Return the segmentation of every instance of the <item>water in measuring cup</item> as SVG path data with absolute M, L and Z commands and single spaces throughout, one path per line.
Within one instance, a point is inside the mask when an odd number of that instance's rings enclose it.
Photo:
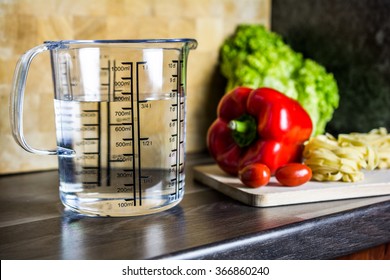
M 182 199 L 184 192 L 184 170 L 185 128 L 184 114 L 185 108 L 184 99 L 169 97 L 158 100 L 145 100 L 138 102 L 119 101 L 111 102 L 92 102 L 55 100 L 56 121 L 60 184 L 60 197 L 65 206 L 85 214 L 107 216 L 126 216 L 146 214 L 160 211 L 174 206 Z

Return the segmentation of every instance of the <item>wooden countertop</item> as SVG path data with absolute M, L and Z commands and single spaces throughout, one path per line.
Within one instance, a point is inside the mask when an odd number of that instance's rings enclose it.
M 99 218 L 85 217 L 65 210 L 59 200 L 58 195 L 57 171 L 53 171 L 5 176 L 0 176 L 0 259 L 240 259 L 332 259 L 378 245 L 390 242 L 390 196 L 384 196 L 265 208 L 258 208 L 247 206 L 193 180 L 193 167 L 200 164 L 211 163 L 211 159 L 204 155 L 188 155 L 186 165 L 186 191 L 183 201 L 177 206 L 167 211 L 147 216 L 122 218 Z

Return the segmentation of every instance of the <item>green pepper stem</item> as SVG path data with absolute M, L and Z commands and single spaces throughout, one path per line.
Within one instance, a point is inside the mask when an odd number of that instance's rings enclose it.
M 250 125 L 248 121 L 231 120 L 228 124 L 228 127 L 233 131 L 244 133 L 248 130 Z
M 240 147 L 244 147 L 248 146 L 256 139 L 257 135 L 257 125 L 255 120 L 252 116 L 248 115 L 244 115 L 236 119 L 232 120 L 228 123 L 228 127 L 232 132 L 232 136 L 235 141 Z

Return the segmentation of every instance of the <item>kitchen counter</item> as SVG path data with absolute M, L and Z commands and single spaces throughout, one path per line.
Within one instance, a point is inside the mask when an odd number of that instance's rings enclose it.
M 177 206 L 167 211 L 147 216 L 118 218 L 85 217 L 64 209 L 58 197 L 58 180 L 57 171 L 52 171 L 4 176 L 0 176 L 0 258 L 5 259 L 333 259 L 365 249 L 390 242 L 390 196 L 382 196 L 265 208 L 257 208 L 245 205 L 195 181 L 193 177 L 193 167 L 200 164 L 212 163 L 211 159 L 204 155 L 187 155 L 186 170 L 186 191 L 183 201 Z

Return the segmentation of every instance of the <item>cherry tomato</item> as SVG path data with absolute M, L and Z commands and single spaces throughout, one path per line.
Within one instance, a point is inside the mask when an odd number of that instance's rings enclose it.
M 296 186 L 301 185 L 307 182 L 311 179 L 312 175 L 312 170 L 307 166 L 303 164 L 299 163 L 289 163 L 277 169 L 275 176 L 279 183 L 286 186 Z
M 267 185 L 270 179 L 270 170 L 266 165 L 258 163 L 255 163 L 247 165 L 240 169 L 238 175 L 243 184 L 249 187 L 256 188 L 262 186 Z

